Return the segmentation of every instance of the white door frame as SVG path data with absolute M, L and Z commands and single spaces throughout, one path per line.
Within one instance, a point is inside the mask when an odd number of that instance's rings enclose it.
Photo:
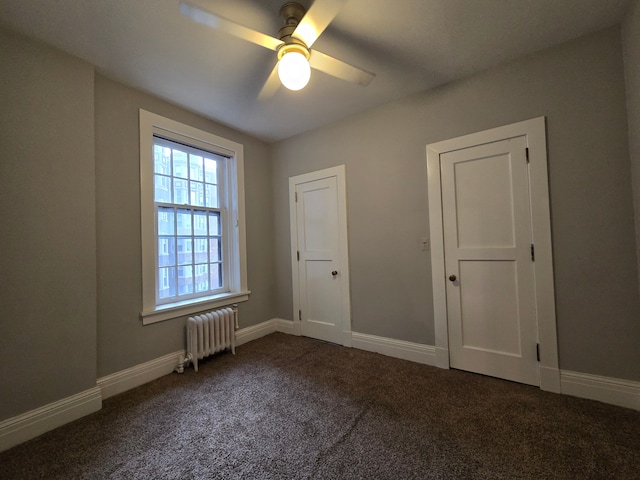
M 293 304 L 293 312 L 294 332 L 300 336 L 302 332 L 302 323 L 299 319 L 300 304 L 300 291 L 297 252 L 298 241 L 297 236 L 297 205 L 295 199 L 296 185 L 332 177 L 336 177 L 338 208 L 339 250 L 339 257 L 341 284 L 342 345 L 351 347 L 352 338 L 351 323 L 349 266 L 348 247 L 347 212 L 346 193 L 346 171 L 345 164 L 289 178 L 290 227 Z
M 545 117 L 533 119 L 427 145 L 427 161 L 429 216 L 431 243 L 431 254 L 436 350 L 436 365 L 441 368 L 449 368 L 449 358 L 445 260 L 443 229 L 440 155 L 452 151 L 514 137 L 525 136 L 529 153 L 529 168 L 533 241 L 535 246 L 534 276 L 536 309 L 538 330 L 538 342 L 540 346 L 540 389 L 560 393 L 560 377 L 558 357 L 552 251 L 547 162 Z

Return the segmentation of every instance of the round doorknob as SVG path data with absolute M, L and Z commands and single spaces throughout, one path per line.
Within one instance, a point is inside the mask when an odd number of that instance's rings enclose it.
M 457 278 L 456 275 L 450 275 L 449 278 L 449 280 L 453 282 L 456 281 Z
M 337 276 L 338 272 L 335 270 L 331 272 L 332 276 Z

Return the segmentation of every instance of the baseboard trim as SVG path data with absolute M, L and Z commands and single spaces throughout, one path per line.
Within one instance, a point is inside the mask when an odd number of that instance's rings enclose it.
M 0 422 L 0 451 L 3 451 L 89 414 L 96 412 L 102 408 L 102 400 L 100 388 L 96 386 L 90 389 L 11 418 Z
M 288 334 L 296 336 L 301 336 L 301 322 L 297 321 L 296 322 L 289 320 L 279 319 L 281 318 L 277 318 L 273 320 L 275 320 L 276 324 L 276 331 L 279 332 Z
M 633 409 L 640 411 L 640 382 L 619 379 L 575 372 L 571 371 L 561 370 L 560 374 L 561 390 L 563 394 L 589 399 Z
M 236 331 L 236 347 L 260 338 L 270 334 L 276 332 L 276 319 L 272 319 L 253 326 L 243 328 Z
M 360 333 L 351 332 L 351 347 L 383 354 L 389 356 L 432 366 L 436 366 L 436 347 L 432 346 Z M 270 334 L 276 332 L 299 336 L 301 335 L 301 327 L 300 322 L 275 318 L 256 325 L 238 330 L 236 334 L 236 345 L 241 345 Z
M 97 379 L 97 385 L 101 390 L 103 400 L 137 387 L 168 374 L 172 373 L 178 364 L 180 357 L 185 355 L 185 350 L 180 350 L 155 359 Z
M 353 332 L 352 335 L 352 347 L 385 355 L 414 362 L 432 366 L 436 366 L 436 348 L 432 346 L 382 337 Z

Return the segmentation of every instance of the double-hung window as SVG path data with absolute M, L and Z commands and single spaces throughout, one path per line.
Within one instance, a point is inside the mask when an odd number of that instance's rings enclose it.
M 242 145 L 142 110 L 140 114 L 142 238 L 143 276 L 143 323 L 152 323 L 247 299 L 244 226 Z
M 226 209 L 220 197 L 224 197 L 228 189 L 225 181 L 228 157 L 173 141 L 154 134 L 153 141 L 154 163 L 154 202 L 155 226 L 158 240 L 156 304 L 165 304 L 224 292 L 229 275 L 226 270 L 228 266 L 226 243 L 223 239 Z

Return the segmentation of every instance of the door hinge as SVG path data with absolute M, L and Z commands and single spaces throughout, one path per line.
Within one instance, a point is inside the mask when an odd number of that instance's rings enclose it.
M 540 346 L 538 342 L 536 345 L 536 353 L 537 361 L 540 362 Z
M 535 262 L 535 253 L 534 244 L 531 244 L 531 260 Z
M 299 202 L 298 201 L 298 193 L 296 190 L 295 195 L 295 203 Z
M 527 146 L 525 149 L 526 158 L 526 162 L 529 163 L 530 163 L 529 150 L 529 149 Z
M 297 251 L 297 261 L 300 261 L 300 253 L 301 252 Z
M 299 310 L 299 321 L 302 321 L 302 317 L 301 310 Z

